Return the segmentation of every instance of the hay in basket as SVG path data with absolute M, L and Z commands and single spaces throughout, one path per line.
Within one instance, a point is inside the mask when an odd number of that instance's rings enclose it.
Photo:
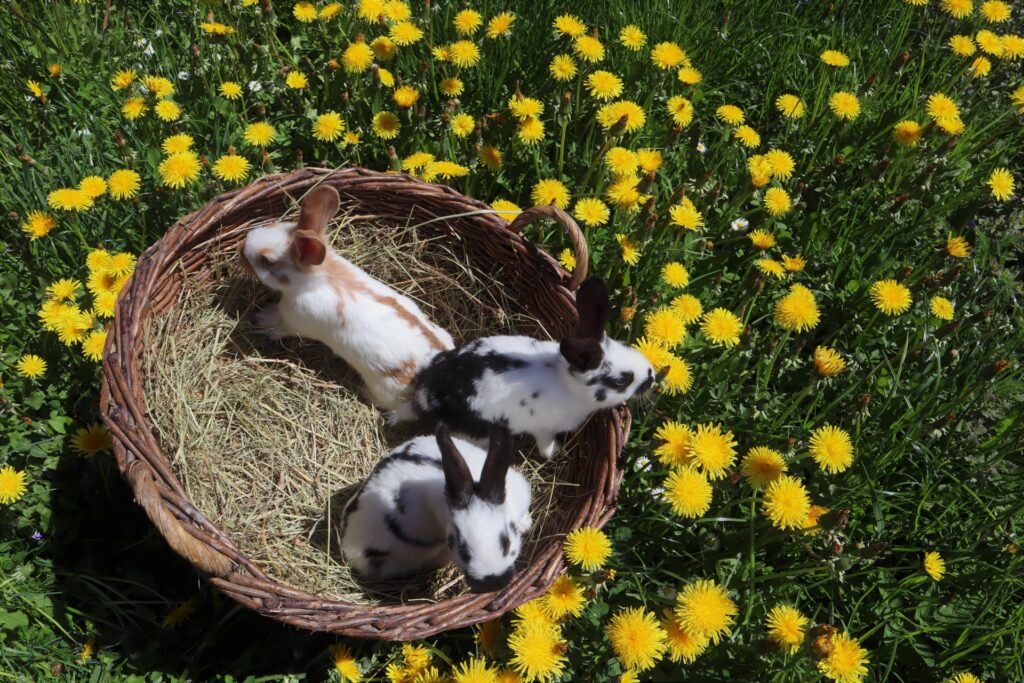
M 302 195 L 323 181 L 336 187 L 343 200 L 343 213 L 331 234 L 334 248 L 366 271 L 418 301 L 426 312 L 461 342 L 486 334 L 515 333 L 558 337 L 575 327 L 571 291 L 584 273 L 570 275 L 518 233 L 524 225 L 546 216 L 561 221 L 582 257 L 587 247 L 574 221 L 550 206 L 529 210 L 511 225 L 451 189 L 403 176 L 362 170 L 304 169 L 263 179 L 221 197 L 177 223 L 141 257 L 135 274 L 120 298 L 104 359 L 103 414 L 115 437 L 115 455 L 138 500 L 170 545 L 206 574 L 223 592 L 262 614 L 303 627 L 362 637 L 408 640 L 493 618 L 544 591 L 561 571 L 561 538 L 575 527 L 603 524 L 611 514 L 621 475 L 619 459 L 630 419 L 624 407 L 591 418 L 553 463 L 544 463 L 528 451 L 517 466 L 533 483 L 536 521 L 510 585 L 494 594 L 469 594 L 453 568 L 417 580 L 370 586 L 355 582 L 338 556 L 338 522 L 343 505 L 375 462 L 401 441 L 426 430 L 423 426 L 388 429 L 380 413 L 359 398 L 358 378 L 323 345 L 296 340 L 276 341 L 265 338 L 253 324 L 251 314 L 273 296 L 241 271 L 235 253 L 247 230 L 260 222 L 282 218 Z

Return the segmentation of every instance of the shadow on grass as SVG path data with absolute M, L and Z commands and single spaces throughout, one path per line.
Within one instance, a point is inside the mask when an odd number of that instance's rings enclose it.
M 306 673 L 312 681 L 325 677 L 330 663 L 326 648 L 338 638 L 309 632 L 262 618 L 211 588 L 190 564 L 172 552 L 134 500 L 127 484 L 121 479 L 112 456 L 104 454 L 88 460 L 66 456 L 54 475 L 51 522 L 44 541 L 46 555 L 52 560 L 58 588 L 53 598 L 55 619 L 65 624 L 71 615 L 77 623 L 89 623 L 97 651 L 113 651 L 138 672 L 164 672 L 201 681 L 227 675 L 237 677 Z

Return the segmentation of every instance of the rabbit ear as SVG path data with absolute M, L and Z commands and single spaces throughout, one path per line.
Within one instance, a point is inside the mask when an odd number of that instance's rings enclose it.
M 456 509 L 468 507 L 472 499 L 474 487 L 473 478 L 468 466 L 451 439 L 448 429 L 444 424 L 439 424 L 436 433 L 436 441 L 442 456 L 442 465 L 446 486 L 445 492 L 450 505 Z
M 566 337 L 560 342 L 560 354 L 567 360 L 572 368 L 581 372 L 589 372 L 599 367 L 603 359 L 604 353 L 600 342 L 593 339 Z
M 506 476 L 513 459 L 513 440 L 508 428 L 494 423 L 491 428 L 488 454 L 481 475 L 478 487 L 481 498 L 495 505 L 503 505 L 505 501 Z
M 579 287 L 576 293 L 576 307 L 579 317 L 579 322 L 575 336 L 584 339 L 593 339 L 599 341 L 603 339 L 610 314 L 610 308 L 608 290 L 603 279 L 596 277 L 592 277 L 585 280 Z
M 302 201 L 300 215 L 298 220 L 297 229 L 301 231 L 306 231 L 323 235 L 329 222 L 338 212 L 340 205 L 340 200 L 337 190 L 329 185 L 320 185 L 309 193 Z
M 318 234 L 303 230 L 297 230 L 292 233 L 292 241 L 290 247 L 291 254 L 296 263 L 302 267 L 310 267 L 322 264 L 326 256 L 326 245 Z

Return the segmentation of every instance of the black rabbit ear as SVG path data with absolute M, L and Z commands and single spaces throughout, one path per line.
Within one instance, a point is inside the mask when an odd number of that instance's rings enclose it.
M 439 424 L 436 433 L 436 439 L 442 458 L 442 467 L 446 484 L 446 497 L 453 508 L 465 508 L 469 506 L 473 496 L 474 484 L 472 475 L 464 459 L 453 442 L 448 429 L 444 424 Z
M 488 454 L 482 471 L 478 487 L 479 493 L 482 499 L 496 505 L 504 505 L 505 499 L 506 475 L 513 462 L 513 438 L 508 428 L 504 426 L 495 424 L 491 428 Z
M 560 344 L 560 353 L 568 362 L 572 368 L 580 372 L 587 372 L 597 369 L 603 360 L 604 352 L 600 342 L 592 339 L 585 339 L 574 337 L 565 337 Z
M 608 290 L 604 281 L 597 277 L 592 277 L 585 280 L 579 287 L 576 293 L 576 304 L 579 320 L 575 336 L 584 339 L 602 341 L 610 315 L 610 307 Z

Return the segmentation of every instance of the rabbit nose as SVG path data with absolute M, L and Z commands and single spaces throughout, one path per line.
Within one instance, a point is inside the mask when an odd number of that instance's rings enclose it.
M 483 593 L 496 591 L 501 589 L 508 585 L 511 580 L 513 573 L 513 568 L 510 568 L 501 574 L 492 574 L 479 579 L 466 575 L 466 581 L 471 590 L 476 593 Z

